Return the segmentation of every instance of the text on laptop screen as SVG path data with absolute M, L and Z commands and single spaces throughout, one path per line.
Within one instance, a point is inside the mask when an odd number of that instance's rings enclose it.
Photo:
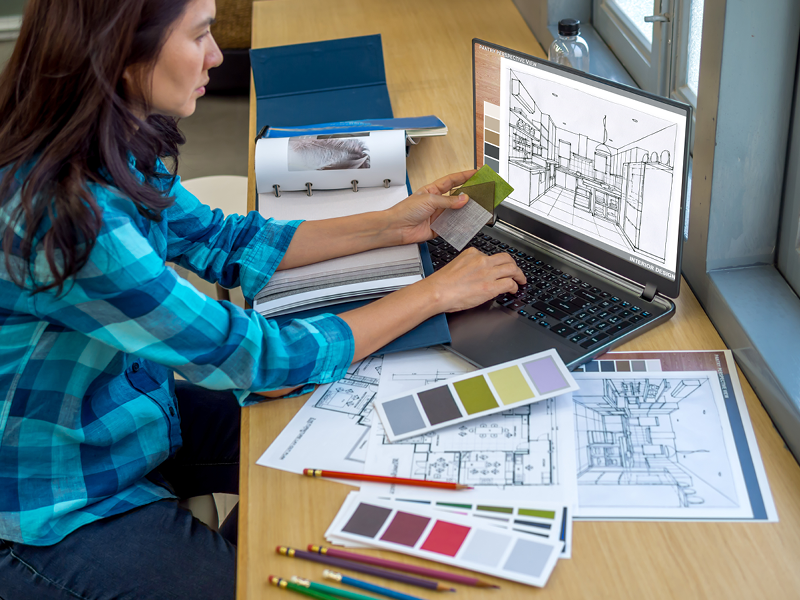
M 505 206 L 635 265 L 674 281 L 678 270 L 681 204 L 683 189 L 687 112 L 664 102 L 623 89 L 606 85 L 575 73 L 550 66 L 546 61 L 533 60 L 474 42 L 476 145 L 477 167 L 488 164 L 515 188 Z

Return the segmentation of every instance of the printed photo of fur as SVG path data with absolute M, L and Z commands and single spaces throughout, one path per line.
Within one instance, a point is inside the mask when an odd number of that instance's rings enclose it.
M 370 157 L 369 150 L 363 139 L 353 138 L 331 138 L 326 136 L 291 138 L 288 143 L 288 171 L 295 171 L 369 169 L 370 165 Z

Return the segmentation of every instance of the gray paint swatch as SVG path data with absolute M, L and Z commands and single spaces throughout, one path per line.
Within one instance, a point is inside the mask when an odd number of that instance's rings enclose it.
M 455 419 L 460 418 L 462 415 L 448 387 L 445 385 L 441 387 L 419 392 L 418 395 L 422 406 L 432 426 L 433 425 Z
M 383 409 L 393 431 L 395 435 L 400 435 L 412 431 L 425 428 L 426 426 L 412 396 L 407 396 L 383 404 Z
M 518 539 L 509 557 L 503 569 L 539 578 L 553 550 L 552 546 L 541 544 L 533 541 Z
M 497 533 L 476 529 L 475 534 L 461 557 L 464 560 L 491 567 L 497 567 L 500 560 L 504 554 L 512 538 L 505 534 Z

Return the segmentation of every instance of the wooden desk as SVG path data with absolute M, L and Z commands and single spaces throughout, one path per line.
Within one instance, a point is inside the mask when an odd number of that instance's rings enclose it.
M 783 443 L 747 381 L 739 373 L 780 519 L 778 524 L 730 523 L 623 523 L 579 522 L 574 525 L 573 559 L 559 562 L 546 588 L 540 590 L 500 580 L 501 592 L 458 588 L 458 598 L 529 598 L 535 595 L 555 599 L 622 598 L 800 598 L 800 468 Z M 452 171 L 473 166 L 471 39 L 477 37 L 543 57 L 544 53 L 510 0 L 274 0 L 254 3 L 253 48 L 382 33 L 387 76 L 395 117 L 437 114 L 451 128 L 447 137 L 427 139 L 411 151 L 407 167 L 414 188 Z M 272 598 L 282 594 L 267 584 L 267 575 L 321 577 L 318 565 L 276 556 L 275 545 L 303 547 L 309 543 L 324 543 L 323 535 L 350 487 L 255 466 L 255 461 L 306 400 L 302 397 L 246 408 L 243 415 L 238 585 L 238 598 Z M 719 349 L 725 346 L 685 282 L 678 303 L 677 316 L 657 329 L 628 343 L 620 350 Z M 437 594 L 399 585 L 402 591 L 430 599 Z M 255 134 L 255 103 L 251 104 L 251 141 Z M 250 209 L 254 207 L 252 151 Z

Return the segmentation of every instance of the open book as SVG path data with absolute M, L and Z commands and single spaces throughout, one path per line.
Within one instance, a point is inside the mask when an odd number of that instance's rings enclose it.
M 260 212 L 265 218 L 318 220 L 387 209 L 407 197 L 405 161 L 405 131 L 393 130 L 259 139 L 255 150 L 255 169 Z M 358 299 L 376 298 L 422 279 L 423 273 L 418 245 L 412 245 L 379 249 L 277 272 L 255 298 L 254 308 L 266 317 Z

